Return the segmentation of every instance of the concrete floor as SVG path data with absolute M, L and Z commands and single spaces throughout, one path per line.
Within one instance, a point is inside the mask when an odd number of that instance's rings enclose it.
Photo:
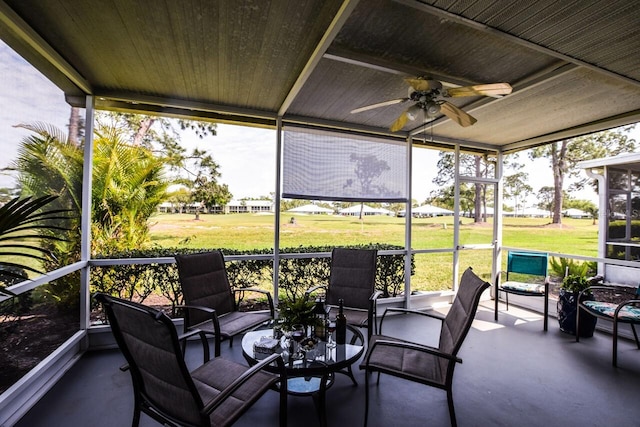
M 611 336 L 597 331 L 594 337 L 576 343 L 573 337 L 558 330 L 556 319 L 550 319 L 548 332 L 542 332 L 542 316 L 512 307 L 508 312 L 502 311 L 499 323 L 493 321 L 492 301 L 481 304 L 472 328 L 459 354 L 463 361 L 454 374 L 454 399 L 459 426 L 501 426 L 550 427 L 640 425 L 640 352 L 632 341 L 622 340 L 619 345 L 618 369 L 611 366 Z M 18 423 L 17 427 L 126 426 L 131 424 L 133 406 L 130 377 L 117 368 L 125 361 L 118 351 L 88 352 L 43 399 Z M 372 381 L 369 426 L 450 426 L 445 392 L 440 390 L 383 375 L 379 386 Z M 363 424 L 364 398 L 364 374 L 355 368 L 358 386 L 353 386 L 348 378 L 340 375 L 327 394 L 328 426 L 358 426 Z M 386 319 L 383 333 L 409 336 L 421 342 L 430 343 L 438 337 L 433 333 L 439 323 L 423 318 L 413 320 L 405 315 Z M 235 424 L 240 427 L 278 426 L 277 393 L 269 392 Z M 288 404 L 289 425 L 311 427 L 319 425 L 311 397 L 290 397 Z M 223 344 L 223 356 L 242 362 L 240 342 L 238 338 L 232 349 Z M 188 350 L 189 365 L 201 363 L 201 352 L 194 346 Z M 145 427 L 159 425 L 143 414 L 140 426 Z

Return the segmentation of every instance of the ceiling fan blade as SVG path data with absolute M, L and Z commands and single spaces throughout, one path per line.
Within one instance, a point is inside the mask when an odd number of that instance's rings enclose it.
M 366 106 L 364 106 L 353 110 L 349 113 L 358 113 L 369 110 L 377 108 L 383 107 L 400 103 L 407 101 L 410 98 L 400 98 L 398 99 L 390 100 Z
M 480 96 L 486 96 L 499 97 L 502 95 L 509 95 L 512 91 L 512 87 L 507 83 L 495 83 L 493 84 L 486 84 L 452 88 L 448 89 L 447 92 L 448 96 L 453 97 Z
M 470 115 L 454 105 L 446 101 L 441 104 L 441 112 L 452 120 L 456 122 L 463 127 L 467 127 L 472 125 L 478 121 Z
M 408 120 L 408 116 L 407 111 L 404 111 L 394 122 L 390 127 L 390 131 L 395 132 L 403 128 L 407 122 Z
M 409 84 L 415 91 L 423 92 L 429 91 L 435 88 L 434 84 L 438 84 L 435 80 L 429 80 L 417 78 L 405 78 L 405 82 Z

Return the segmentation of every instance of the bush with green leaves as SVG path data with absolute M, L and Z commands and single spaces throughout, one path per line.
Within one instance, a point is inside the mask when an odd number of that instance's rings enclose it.
M 177 305 L 182 305 L 183 300 L 176 267 L 173 263 L 163 264 L 154 263 L 148 264 L 105 266 L 95 266 L 91 268 L 91 292 L 103 292 L 126 299 L 135 299 L 142 302 L 150 295 L 155 292 L 165 297 L 171 302 L 173 316 Z M 330 267 L 330 257 L 290 258 L 280 258 L 279 287 L 283 299 L 296 300 L 304 296 L 304 292 L 311 287 L 328 283 Z M 273 263 L 270 259 L 252 260 L 226 263 L 230 283 L 236 288 L 243 288 L 256 286 L 269 288 L 273 273 Z M 396 296 L 402 291 L 404 283 L 404 255 L 378 255 L 377 267 L 376 289 L 383 291 L 383 297 Z M 110 253 L 101 257 L 118 259 L 135 258 L 153 258 L 172 257 L 178 254 L 205 252 L 210 249 L 156 248 L 158 249 L 134 250 Z M 283 248 L 279 251 L 283 254 L 319 252 L 331 252 L 333 247 L 327 246 Z M 273 252 L 268 249 L 259 249 L 248 251 L 220 248 L 225 255 L 269 255 Z M 402 249 L 401 247 L 381 244 L 370 244 L 351 247 L 383 250 Z M 412 274 L 414 266 L 412 258 Z
M 560 257 L 559 258 L 551 257 L 549 264 L 552 272 L 555 277 L 562 278 L 569 276 L 589 277 L 595 275 L 597 271 L 597 262 L 589 262 Z

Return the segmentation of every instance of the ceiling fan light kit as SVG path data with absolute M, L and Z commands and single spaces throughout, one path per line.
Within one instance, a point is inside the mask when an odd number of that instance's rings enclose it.
M 394 122 L 389 129 L 393 132 L 402 129 L 408 120 L 415 120 L 421 110 L 424 111 L 425 116 L 432 119 L 442 114 L 464 127 L 472 125 L 478 121 L 473 117 L 444 98 L 457 97 L 482 96 L 501 97 L 511 93 L 512 87 L 507 83 L 484 84 L 461 87 L 444 88 L 442 82 L 425 78 L 420 77 L 416 78 L 404 78 L 410 86 L 408 97 L 391 100 L 357 108 L 350 113 L 356 113 L 409 101 L 413 102 Z

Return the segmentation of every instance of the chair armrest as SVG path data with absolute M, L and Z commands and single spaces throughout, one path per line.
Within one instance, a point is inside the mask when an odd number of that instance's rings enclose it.
M 621 293 L 626 292 L 629 296 L 633 295 L 630 290 L 636 288 L 631 288 L 627 291 L 619 287 L 606 285 L 594 285 L 586 288 L 579 293 L 578 299 L 579 303 L 582 299 L 583 295 L 589 294 L 594 292 L 592 291 L 605 291 L 611 293 L 619 292 Z M 629 300 L 625 300 L 620 303 L 628 301 Z
M 369 299 L 370 301 L 374 301 L 378 299 L 382 294 L 383 296 L 383 292 L 379 290 L 375 290 L 372 294 Z
M 270 292 L 266 290 L 258 288 L 252 287 L 248 287 L 250 288 L 238 288 L 233 290 L 234 293 L 255 292 L 263 294 L 267 297 L 270 311 L 271 317 L 274 317 L 275 311 L 274 302 L 273 304 L 273 299 Z M 241 301 L 242 297 L 240 297 Z
M 176 305 L 176 308 L 189 309 L 187 310 L 193 309 L 207 312 L 215 315 L 216 311 L 215 309 L 208 307 L 203 306 L 185 305 Z
M 305 291 L 305 295 L 308 296 L 312 293 L 316 291 L 321 288 L 325 290 L 325 292 L 327 291 L 328 287 L 327 285 L 318 285 L 310 288 Z
M 268 365 L 275 361 L 278 368 L 280 379 L 280 387 L 287 387 L 286 372 L 283 359 L 280 354 L 272 354 L 255 365 L 250 368 L 232 382 L 226 387 L 212 400 L 205 404 L 202 411 L 208 415 L 218 407 L 249 379 L 261 371 Z
M 369 365 L 370 358 L 377 346 L 398 347 L 417 351 L 429 354 L 452 361 L 459 363 L 462 363 L 462 359 L 449 353 L 445 353 L 435 348 L 415 343 L 405 341 L 383 340 L 376 340 L 369 351 L 365 360 L 365 366 Z
M 220 336 L 220 327 L 218 317 L 215 309 L 208 307 L 201 306 L 185 305 L 177 305 L 176 308 L 181 308 L 189 310 L 199 310 L 211 314 L 211 318 L 216 336 Z M 185 321 L 185 328 L 190 328 L 195 325 L 187 325 Z M 200 333 L 204 334 L 201 330 Z M 187 320 L 189 319 L 184 319 Z
M 619 304 L 616 309 L 614 313 L 614 318 L 616 318 L 618 317 L 618 313 L 622 310 L 621 309 L 628 305 L 635 304 L 640 304 L 640 300 L 629 300 Z
M 379 332 L 382 333 L 382 328 L 383 322 L 388 311 L 389 312 L 395 312 L 409 314 L 414 314 L 427 317 L 432 318 L 443 321 L 445 316 L 437 312 L 432 313 L 421 311 L 409 309 L 399 308 L 395 308 L 391 307 L 386 309 L 381 318 Z

